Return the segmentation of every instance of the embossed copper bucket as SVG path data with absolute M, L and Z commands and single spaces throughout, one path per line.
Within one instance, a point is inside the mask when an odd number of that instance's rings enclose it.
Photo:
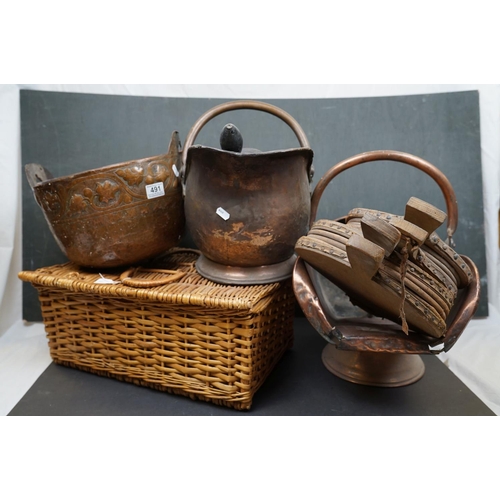
M 175 246 L 181 238 L 185 225 L 182 190 L 178 169 L 181 163 L 178 133 L 173 132 L 167 154 L 103 167 L 55 179 L 42 165 L 28 164 L 25 168 L 27 177 L 37 202 L 41 208 L 58 245 L 70 261 L 85 267 L 106 268 L 131 265 L 154 257 Z
M 228 284 L 259 284 L 279 281 L 291 277 L 295 260 L 294 247 L 296 240 L 307 232 L 310 212 L 310 183 L 313 153 L 302 129 L 290 115 L 278 107 L 258 101 L 234 101 L 212 108 L 200 117 L 188 134 L 183 151 L 184 165 L 186 221 L 194 242 L 202 254 L 196 265 L 198 272 L 204 277 L 216 282 Z M 290 126 L 298 139 L 301 147 L 279 151 L 261 152 L 253 149 L 236 152 L 202 146 L 193 146 L 193 142 L 203 126 L 214 117 L 222 113 L 237 109 L 254 109 L 275 115 Z

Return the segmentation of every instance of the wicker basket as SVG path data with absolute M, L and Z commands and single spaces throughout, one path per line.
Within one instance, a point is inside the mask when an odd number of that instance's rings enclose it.
M 21 272 L 18 278 L 32 283 L 38 291 L 51 356 L 54 362 L 102 375 L 239 409 L 250 409 L 254 395 L 286 350 L 292 346 L 295 302 L 291 281 L 255 286 L 229 286 L 216 284 L 201 277 L 194 268 L 196 256 L 191 252 L 174 252 L 163 259 L 161 268 L 180 270 L 186 273 L 174 282 L 151 288 L 113 284 L 97 284 L 100 274 L 86 271 L 70 263 Z M 154 271 L 142 271 L 145 282 L 165 277 Z M 105 278 L 118 282 L 121 275 L 105 272 Z

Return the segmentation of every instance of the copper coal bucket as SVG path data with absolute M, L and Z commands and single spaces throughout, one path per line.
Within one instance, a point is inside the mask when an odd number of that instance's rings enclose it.
M 185 208 L 186 222 L 194 242 L 202 254 L 196 264 L 198 272 L 204 277 L 216 282 L 226 284 L 260 284 L 280 281 L 291 276 L 295 259 L 294 246 L 298 238 L 307 232 L 310 214 L 310 187 L 313 153 L 304 132 L 292 116 L 276 106 L 261 102 L 244 100 L 226 103 L 212 108 L 199 118 L 188 134 L 183 152 L 183 178 L 185 185 Z M 291 127 L 300 144 L 299 148 L 267 152 L 263 152 L 253 149 L 243 149 L 239 152 L 192 145 L 198 134 L 206 123 L 219 114 L 236 109 L 248 109 L 259 110 L 277 116 Z

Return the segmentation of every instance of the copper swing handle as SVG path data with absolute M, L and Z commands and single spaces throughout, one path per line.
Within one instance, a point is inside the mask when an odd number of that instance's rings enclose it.
M 360 164 L 375 161 L 393 161 L 405 163 L 418 169 L 429 175 L 438 185 L 442 192 L 446 203 L 447 211 L 447 234 L 449 241 L 455 232 L 458 222 L 458 206 L 456 196 L 453 188 L 447 177 L 435 166 L 419 157 L 407 153 L 389 150 L 379 150 L 359 154 L 346 159 L 336 164 L 320 179 L 313 192 L 311 203 L 310 225 L 312 225 L 316 218 L 318 205 L 324 190 L 333 178 L 345 170 Z
M 293 117 L 282 109 L 278 107 L 265 102 L 250 100 L 236 100 L 215 106 L 207 111 L 197 120 L 188 133 L 182 153 L 182 176 L 185 181 L 187 175 L 186 166 L 187 153 L 201 130 L 210 120 L 219 115 L 229 111 L 241 109 L 250 109 L 262 111 L 276 116 L 286 123 L 292 130 L 295 134 L 301 147 L 310 148 L 309 142 L 306 135 L 301 127 Z M 311 179 L 311 166 L 308 174 L 310 181 Z

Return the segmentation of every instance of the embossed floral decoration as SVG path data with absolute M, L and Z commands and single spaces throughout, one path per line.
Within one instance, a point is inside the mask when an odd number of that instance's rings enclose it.
M 117 185 L 108 181 L 103 182 L 105 183 L 97 183 L 96 191 L 99 197 L 99 201 L 103 203 L 108 203 L 114 199 L 116 192 L 120 189 Z
M 86 207 L 87 205 L 85 200 L 83 196 L 79 194 L 75 194 L 71 199 L 70 204 L 70 209 L 74 211 L 79 212 L 83 211 Z
M 138 165 L 133 167 L 124 169 L 117 170 L 117 174 L 122 178 L 130 185 L 138 185 L 142 182 L 144 173 L 144 169 Z

